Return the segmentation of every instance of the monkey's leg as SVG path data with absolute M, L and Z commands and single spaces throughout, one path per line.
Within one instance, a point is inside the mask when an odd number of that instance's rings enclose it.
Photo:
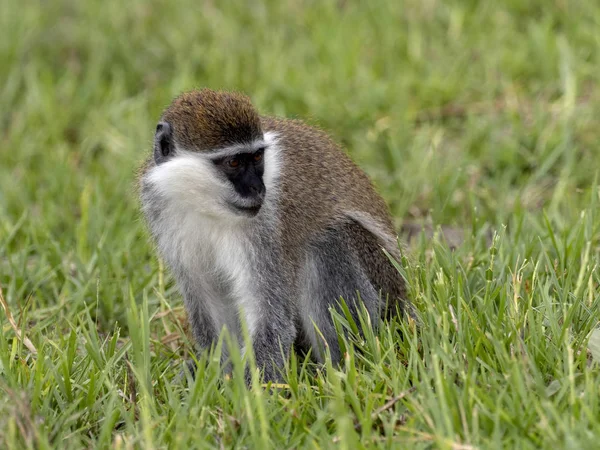
M 340 296 L 344 299 L 354 319 L 358 318 L 358 298 L 362 301 L 370 315 L 373 322 L 377 323 L 381 314 L 381 302 L 379 294 L 362 265 L 368 262 L 369 255 L 364 253 L 361 242 L 357 244 L 356 239 L 374 241 L 374 237 L 358 224 L 352 222 L 342 222 L 328 229 L 326 233 L 317 239 L 312 246 L 301 279 L 300 313 L 304 332 L 312 343 L 313 353 L 318 361 L 323 362 L 325 355 L 324 346 L 328 346 L 333 362 L 342 360 L 336 332 L 329 308 L 338 306 Z

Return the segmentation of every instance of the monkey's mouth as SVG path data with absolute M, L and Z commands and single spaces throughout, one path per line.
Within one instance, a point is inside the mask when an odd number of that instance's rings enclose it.
M 253 217 L 257 215 L 261 208 L 262 204 L 260 203 L 251 206 L 241 205 L 233 203 L 229 203 L 230 208 L 236 213 L 244 215 L 249 217 Z

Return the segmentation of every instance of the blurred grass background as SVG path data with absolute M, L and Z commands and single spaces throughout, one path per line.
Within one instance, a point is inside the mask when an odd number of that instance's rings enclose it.
M 206 446 L 285 445 L 288 433 L 296 439 L 290 446 L 320 446 L 394 445 L 396 437 L 419 447 L 585 445 L 599 431 L 597 386 L 600 375 L 588 356 L 586 338 L 598 319 L 598 233 L 596 176 L 600 162 L 600 55 L 600 3 L 591 1 L 389 0 L 376 2 L 286 0 L 243 3 L 231 1 L 15 1 L 0 1 L 0 125 L 0 281 L 8 307 L 41 354 L 30 354 L 1 314 L 0 410 L 6 441 L 18 446 L 157 446 L 196 442 L 193 436 L 206 436 Z M 167 364 L 191 349 L 181 330 L 181 301 L 153 251 L 139 213 L 135 191 L 135 169 L 150 151 L 153 129 L 162 109 L 181 91 L 204 86 L 246 92 L 263 114 L 302 118 L 329 131 L 374 179 L 400 225 L 415 221 L 468 229 L 474 237 L 452 254 L 444 243 L 421 240 L 404 264 L 413 299 L 428 324 L 423 336 L 410 335 L 398 351 L 396 336 L 379 336 L 394 356 L 394 384 L 362 360 L 357 362 L 360 390 L 345 378 L 348 372 L 308 373 L 302 382 L 320 391 L 297 399 L 300 410 L 290 413 L 284 395 L 219 388 L 218 399 L 200 399 L 172 380 L 178 369 Z M 376 429 L 352 426 L 360 410 L 369 411 L 413 385 L 419 390 Z M 143 367 L 155 389 L 131 398 L 125 388 Z M 491 253 L 480 237 L 485 226 L 500 233 Z M 153 318 L 147 335 L 129 334 L 132 324 L 142 328 L 145 307 Z M 545 397 L 544 390 L 563 377 L 560 400 Z M 266 417 L 286 417 L 271 432 L 265 431 Z M 263 416 L 250 418 L 242 400 L 257 407 Z M 175 406 L 181 398 L 192 413 L 192 421 Z M 463 326 L 479 330 L 479 337 L 460 334 Z M 356 400 L 347 400 L 344 389 L 360 392 Z M 523 384 L 506 379 L 513 369 Z M 452 318 L 456 311 L 468 306 L 472 311 Z M 445 372 L 436 385 L 434 367 Z M 180 419 L 189 427 L 173 432 Z M 221 433 L 234 440 L 208 439 Z M 514 356 L 517 346 L 529 356 Z M 517 374 L 526 359 L 531 366 Z

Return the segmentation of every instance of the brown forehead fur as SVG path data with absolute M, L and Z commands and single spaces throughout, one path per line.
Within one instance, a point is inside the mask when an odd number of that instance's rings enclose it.
M 202 89 L 184 93 L 177 97 L 163 113 L 162 120 L 169 122 L 173 128 L 175 142 L 187 150 L 194 151 L 207 151 L 237 144 L 247 144 L 263 137 L 260 118 L 248 97 L 243 94 Z

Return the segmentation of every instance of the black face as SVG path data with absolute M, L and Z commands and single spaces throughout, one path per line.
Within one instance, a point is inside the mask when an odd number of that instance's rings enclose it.
M 215 165 L 232 184 L 235 190 L 242 198 L 242 203 L 235 202 L 230 205 L 239 211 L 254 215 L 258 213 L 265 195 L 265 186 L 263 181 L 264 165 L 264 147 L 251 152 L 241 152 L 234 155 L 213 160 Z

